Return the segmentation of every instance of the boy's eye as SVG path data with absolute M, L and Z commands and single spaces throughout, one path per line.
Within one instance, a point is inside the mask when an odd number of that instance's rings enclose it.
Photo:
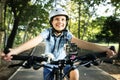
M 60 19 L 58 18 L 53 19 L 58 21 L 62 20 L 60 21 L 65 21 L 65 19 L 64 18 Z

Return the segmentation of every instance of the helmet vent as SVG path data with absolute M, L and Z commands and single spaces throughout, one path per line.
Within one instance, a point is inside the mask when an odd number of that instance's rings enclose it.
M 68 19 L 69 17 L 66 11 L 62 8 L 58 8 L 53 10 L 52 10 L 49 15 L 49 20 L 50 20 L 54 17 L 58 15 L 63 15 L 67 17 Z

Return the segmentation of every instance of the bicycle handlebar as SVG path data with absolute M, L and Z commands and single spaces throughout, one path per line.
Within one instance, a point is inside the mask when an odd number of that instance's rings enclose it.
M 55 61 L 50 62 L 50 64 L 55 65 L 64 64 L 68 65 L 72 65 L 76 62 L 81 61 L 81 63 L 86 62 L 92 61 L 91 62 L 91 63 L 96 61 L 98 58 L 102 58 L 107 56 L 108 55 L 104 52 L 102 53 L 90 54 L 86 54 L 81 56 L 77 56 L 75 59 L 67 59 L 69 60 L 66 59 Z
M 100 59 L 107 56 L 106 52 L 102 52 L 98 53 L 92 54 L 87 54 L 80 56 L 78 56 L 73 59 L 74 58 L 70 59 L 72 58 L 67 58 L 60 60 L 55 61 L 51 61 L 48 63 L 47 64 L 53 65 L 57 65 L 57 68 L 56 66 L 52 67 L 48 65 L 44 64 L 42 64 L 40 63 L 44 61 L 47 62 L 49 58 L 50 57 L 44 56 L 40 57 L 34 56 L 27 56 L 13 55 L 12 61 L 13 60 L 19 60 L 28 61 L 24 64 L 26 65 L 19 63 L 21 64 L 18 64 L 10 65 L 9 68 L 12 67 L 21 66 L 25 68 L 31 68 L 31 67 L 35 70 L 37 70 L 42 67 L 44 67 L 48 68 L 53 69 L 53 71 L 57 69 L 59 72 L 59 74 L 60 80 L 64 78 L 67 74 L 69 74 L 70 71 L 74 69 L 79 67 L 80 66 L 90 67 L 91 65 L 92 64 L 96 66 L 100 64 L 99 63 L 98 61 L 100 61 Z M 70 69 L 64 74 L 62 76 L 62 72 L 65 66 L 66 65 L 71 65 Z M 114 47 L 113 46 L 109 48 L 112 50 L 115 51 Z M 77 64 L 75 63 L 78 62 Z
M 21 56 L 17 55 L 11 55 L 13 56 L 12 60 L 24 60 L 22 61 L 28 60 L 37 61 L 38 62 L 47 61 L 48 58 L 47 57 L 43 57 L 31 56 L 23 56 L 19 55 Z
M 80 56 L 75 57 L 77 58 L 71 59 L 64 59 L 56 61 L 52 61 L 48 64 L 55 65 L 63 64 L 61 65 L 66 64 L 67 65 L 68 64 L 72 65 L 76 62 L 81 61 L 81 63 L 82 63 L 86 62 L 84 63 L 89 62 L 94 64 L 94 61 L 96 64 L 96 59 L 106 57 L 107 56 L 106 52 L 102 52 L 100 53 L 91 54 L 87 54 Z M 32 66 L 37 63 L 34 62 L 41 63 L 43 61 L 47 62 L 48 61 L 48 57 L 45 57 L 41 56 L 43 57 L 31 56 L 25 56 L 17 55 L 13 55 L 12 61 L 13 60 L 19 60 L 28 61 L 28 65 L 31 66 Z M 115 50 L 114 46 L 111 46 L 110 49 L 115 51 Z

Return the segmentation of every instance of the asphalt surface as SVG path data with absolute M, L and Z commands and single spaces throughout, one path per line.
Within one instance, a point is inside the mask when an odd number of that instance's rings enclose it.
M 87 68 L 82 66 L 78 68 L 79 70 L 80 75 L 80 79 L 78 80 L 117 80 L 111 76 L 106 72 L 102 70 L 95 66 L 93 66 L 89 68 Z M 41 67 L 39 70 L 35 70 L 31 68 L 32 69 L 25 69 L 21 67 L 7 80 L 43 80 L 43 70 Z M 42 52 L 43 54 L 44 48 L 42 43 L 42 47 L 40 46 L 39 46 L 36 48 L 35 49 L 33 52 L 35 56 L 37 56 L 41 54 Z
M 80 80 L 117 80 L 115 79 L 109 75 L 109 74 L 102 70 L 97 67 L 93 66 L 89 68 L 83 67 L 79 67 L 80 76 Z M 43 76 L 42 78 L 43 74 L 42 73 L 43 69 L 42 68 L 38 70 L 35 70 L 31 68 L 32 69 L 28 69 L 20 68 L 8 79 L 11 80 L 43 80 Z

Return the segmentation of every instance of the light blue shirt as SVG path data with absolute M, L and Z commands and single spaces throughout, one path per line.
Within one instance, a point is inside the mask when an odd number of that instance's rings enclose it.
M 70 30 L 67 30 L 63 32 L 62 33 L 60 36 L 56 36 L 52 31 L 52 28 L 49 28 L 45 30 L 40 34 L 43 38 L 45 42 L 46 47 L 45 50 L 45 54 L 53 53 L 52 54 L 54 55 L 55 59 L 53 60 L 58 60 L 63 59 L 67 56 L 66 55 L 65 47 L 64 47 L 67 42 L 71 40 L 73 35 L 72 34 L 72 33 L 68 31 Z

